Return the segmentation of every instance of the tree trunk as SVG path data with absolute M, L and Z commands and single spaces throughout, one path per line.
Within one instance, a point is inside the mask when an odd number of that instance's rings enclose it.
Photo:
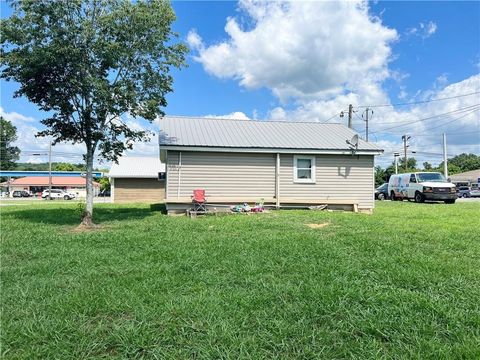
M 93 200 L 94 196 L 93 179 L 93 150 L 87 146 L 86 163 L 86 207 L 84 212 L 82 221 L 82 225 L 90 227 L 93 226 Z

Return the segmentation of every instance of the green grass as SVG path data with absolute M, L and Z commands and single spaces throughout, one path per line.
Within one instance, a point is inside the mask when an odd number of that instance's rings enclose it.
M 399 203 L 378 203 L 374 215 L 335 212 L 283 211 L 251 216 L 223 216 L 202 218 L 170 217 L 151 210 L 148 205 L 96 205 L 96 220 L 104 227 L 100 232 L 71 232 L 78 221 L 77 205 L 65 203 L 1 207 L 2 301 L 1 351 L 5 359 L 165 358 L 224 359 L 295 358 L 480 359 L 480 280 L 479 203 L 458 203 L 454 205 Z M 304 224 L 329 222 L 323 229 L 311 229 Z

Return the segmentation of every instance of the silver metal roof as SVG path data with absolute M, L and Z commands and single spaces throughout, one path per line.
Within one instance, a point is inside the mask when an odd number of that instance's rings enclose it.
M 109 172 L 108 176 L 112 178 L 157 178 L 159 172 L 165 172 L 165 164 L 162 164 L 158 156 L 154 157 L 145 157 L 125 156 L 118 159 L 118 164 L 113 163 Z
M 160 120 L 160 133 L 159 140 L 160 146 L 167 146 L 241 148 L 293 149 L 318 150 L 351 150 L 345 140 L 349 140 L 357 133 L 342 124 L 329 124 L 313 122 L 262 121 L 179 117 L 166 117 Z M 375 145 L 359 139 L 358 150 L 378 152 L 382 150 Z

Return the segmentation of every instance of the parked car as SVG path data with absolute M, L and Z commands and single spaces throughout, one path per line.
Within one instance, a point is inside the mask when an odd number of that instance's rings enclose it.
M 13 191 L 12 196 L 15 197 L 20 197 L 18 198 L 25 197 L 30 197 L 30 195 L 28 191 L 22 190 L 15 190 L 17 191 Z
M 385 183 L 380 186 L 376 188 L 375 193 L 375 199 L 381 200 L 385 200 L 388 199 L 388 183 Z
M 461 186 L 457 188 L 457 194 L 458 198 L 462 197 L 465 198 L 470 197 L 470 193 L 471 189 L 467 186 Z
M 473 190 L 472 189 L 469 193 L 469 197 L 480 197 L 480 191 L 477 187 L 477 189 Z
M 435 172 L 418 172 L 416 173 L 412 173 L 396 174 L 391 176 L 388 185 L 388 192 L 392 201 L 406 199 L 421 203 L 426 200 L 443 201 L 449 204 L 453 204 L 457 198 L 456 188 L 454 184 L 448 181 L 441 173 Z
M 105 190 L 101 192 L 97 195 L 100 197 L 110 197 L 111 195 L 111 191 L 109 190 Z
M 59 199 L 70 200 L 75 198 L 75 194 L 73 193 L 67 192 L 63 190 L 56 189 L 52 189 L 51 192 L 51 196 L 49 196 L 53 199 Z M 49 192 L 49 190 L 44 190 L 42 193 L 42 198 L 44 199 L 48 198 Z

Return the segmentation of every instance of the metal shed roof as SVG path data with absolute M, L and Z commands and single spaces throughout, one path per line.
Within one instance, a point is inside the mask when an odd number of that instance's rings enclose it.
M 154 157 L 143 157 L 125 156 L 118 159 L 118 164 L 114 163 L 112 165 L 108 176 L 112 178 L 157 178 L 159 172 L 165 172 L 165 164 L 162 164 L 158 156 Z
M 271 149 L 337 150 L 346 151 L 352 150 L 345 141 L 350 139 L 357 133 L 342 124 L 329 124 L 314 122 L 259 121 L 251 120 L 239 120 L 179 117 L 165 117 L 160 122 L 160 133 L 159 140 L 160 146 L 165 148 L 180 147 L 246 148 Z M 375 145 L 360 139 L 358 146 L 359 151 L 381 152 L 382 150 Z

